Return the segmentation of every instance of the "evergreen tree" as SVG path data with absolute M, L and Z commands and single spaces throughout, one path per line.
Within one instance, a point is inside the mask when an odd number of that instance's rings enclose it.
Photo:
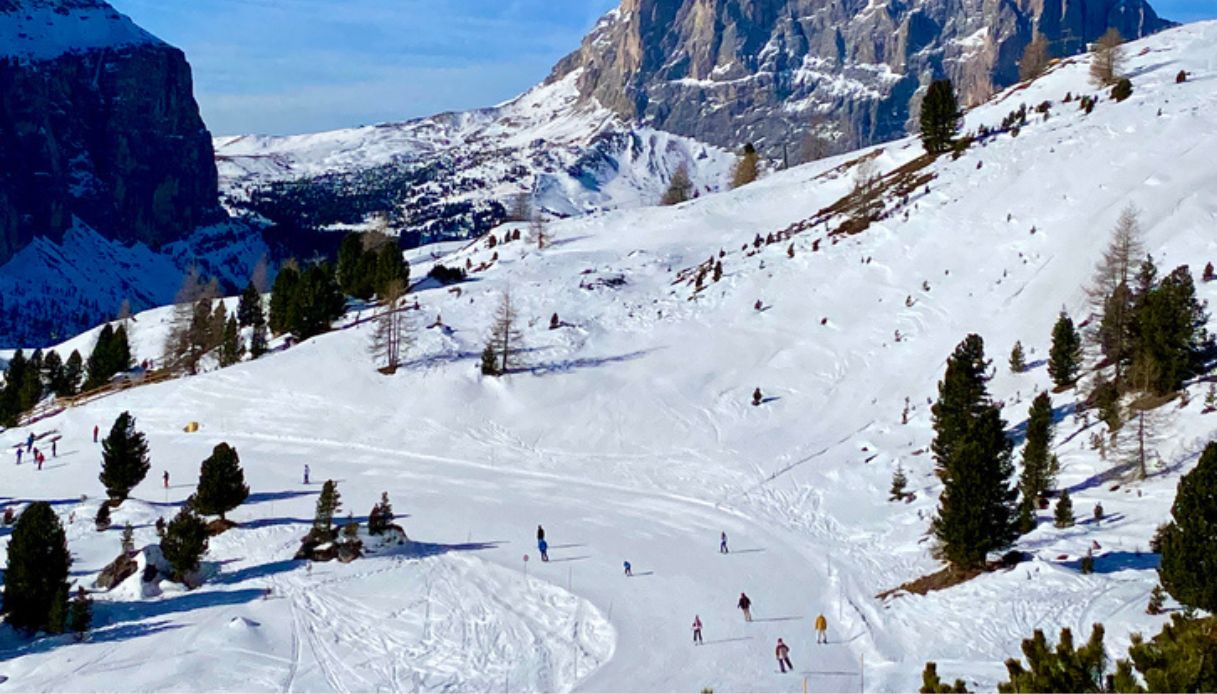
M 1184 380 L 1194 375 L 1207 347 L 1208 338 L 1204 328 L 1209 318 L 1203 306 L 1196 297 L 1193 281 L 1188 266 L 1179 266 L 1168 275 L 1155 287 L 1149 288 L 1139 300 L 1135 315 L 1135 342 L 1136 356 L 1145 385 L 1155 393 L 1164 394 L 1181 388 Z
M 1134 634 L 1129 652 L 1131 663 L 1142 676 L 1150 692 L 1217 692 L 1217 618 L 1211 616 L 1198 618 L 1176 613 L 1157 636 L 1146 642 L 1140 634 Z M 1129 664 L 1123 663 L 1126 676 L 1116 678 L 1116 691 L 1144 691 L 1131 677 Z
M 172 569 L 174 579 L 185 583 L 191 574 L 199 568 L 201 558 L 207 551 L 209 542 L 207 528 L 202 519 L 187 505 L 170 521 L 160 544 L 164 557 Z
M 1077 380 L 1082 360 L 1082 351 L 1081 340 L 1071 319 L 1062 312 L 1053 328 L 1052 339 L 1048 362 L 1048 372 L 1058 389 L 1070 388 Z
M 64 380 L 64 366 L 61 358 L 55 350 L 51 350 L 46 355 L 43 361 L 42 370 L 42 380 L 47 390 L 59 395 L 67 390 Z
M 1146 611 L 1150 615 L 1160 615 L 1164 610 L 1165 592 L 1160 584 L 1156 584 L 1152 590 Z
M 760 157 L 752 143 L 747 143 L 736 163 L 733 173 L 732 188 L 738 188 L 757 180 L 759 173 Z
M 17 629 L 34 632 L 49 626 L 52 604 L 65 594 L 71 560 L 63 527 L 58 517 L 47 502 L 33 502 L 19 517 L 9 540 L 6 569 L 3 586 L 4 596 L 3 607 L 7 623 Z
M 693 189 L 689 174 L 687 165 L 682 163 L 676 170 L 669 181 L 669 185 L 661 200 L 662 205 L 669 206 L 683 203 L 691 198 Z
M 72 602 L 70 609 L 70 626 L 78 641 L 83 640 L 92 623 L 92 601 L 83 587 L 78 587 L 76 595 Z
M 930 154 L 938 154 L 950 150 L 954 143 L 953 139 L 959 128 L 962 116 L 952 84 L 950 80 L 937 80 L 931 83 L 922 102 L 920 117 L 921 139 L 926 152 Z
M 296 289 L 300 282 L 301 276 L 299 270 L 292 262 L 283 264 L 276 276 L 271 293 L 269 312 L 269 327 L 273 335 L 279 335 L 289 331 L 295 322 L 294 310 Z
M 1115 384 L 1100 375 L 1095 381 L 1089 401 L 1098 411 L 1100 417 L 1107 425 L 1110 431 L 1114 432 L 1122 426 L 1122 417 L 1120 407 L 1120 396 L 1119 391 Z
M 238 303 L 237 318 L 239 327 L 253 327 L 265 324 L 262 301 L 262 296 L 251 281 L 242 293 Z
M 1009 360 L 1009 366 L 1012 373 L 1023 373 L 1027 369 L 1026 365 L 1024 351 L 1020 341 L 1016 341 L 1012 349 Z
M 51 605 L 47 617 L 45 629 L 48 633 L 55 635 L 61 634 L 65 632 L 68 626 L 69 613 L 68 596 L 68 588 L 65 586 L 53 595 Z
M 391 286 L 396 287 L 396 292 L 398 296 L 404 295 L 409 287 L 410 268 L 404 258 L 400 248 L 396 242 L 387 242 L 380 246 L 374 256 L 374 293 L 384 301 Z
M 243 350 L 239 337 L 239 331 L 236 317 L 233 316 L 228 318 L 224 328 L 219 361 L 222 368 L 230 366 L 239 362 L 241 358 Z
M 923 671 L 923 681 L 922 686 L 919 691 L 922 694 L 968 694 L 968 690 L 962 679 L 956 679 L 953 684 L 948 685 L 940 680 L 937 670 L 937 665 L 933 662 L 927 662 Z
M 116 361 L 115 356 L 114 331 L 110 324 L 106 324 L 99 333 L 93 349 L 86 363 L 86 376 L 84 388 L 90 390 L 107 384 L 116 372 L 112 369 Z
M 111 505 L 117 505 L 126 499 L 132 489 L 142 482 L 150 468 L 148 445 L 144 434 L 135 429 L 136 420 L 127 412 L 123 412 L 116 420 L 109 434 L 102 442 L 102 469 L 99 478 L 106 489 Z
M 135 552 L 135 544 L 132 525 L 128 522 L 124 524 L 121 539 L 121 544 L 123 553 L 129 556 L 133 555 Z
M 325 538 L 332 538 L 333 532 L 333 518 L 341 509 L 341 498 L 334 480 L 328 480 L 324 483 L 316 505 L 316 509 L 313 527 L 313 533 Z
M 369 515 L 368 528 L 369 534 L 376 535 L 380 535 L 387 531 L 389 527 L 393 522 L 395 518 L 387 491 L 382 493 L 381 499 L 373 508 Z
M 894 471 L 889 496 L 889 501 L 903 501 L 908 494 L 906 490 L 908 482 L 907 477 L 901 466 L 897 466 L 896 470 Z
M 1054 523 L 1057 528 L 1065 528 L 1072 527 L 1075 523 L 1075 518 L 1071 499 L 1067 490 L 1063 490 L 1055 507 L 1054 516 Z
M 60 395 L 72 395 L 76 394 L 80 386 L 82 376 L 84 372 L 83 360 L 78 350 L 73 350 L 66 362 L 64 367 L 63 384 L 64 389 L 63 392 L 56 392 Z
M 222 521 L 226 519 L 226 513 L 236 508 L 246 500 L 250 490 L 246 484 L 237 451 L 226 443 L 221 443 L 214 447 L 212 454 L 202 462 L 197 490 L 189 502 L 193 509 L 201 515 L 218 515 Z
M 953 447 L 980 413 L 988 404 L 985 373 L 988 367 L 984 354 L 984 343 L 980 335 L 968 335 L 956 348 L 952 356 L 948 359 L 945 377 L 938 385 L 939 400 L 931 407 L 935 437 L 932 444 L 938 475 L 945 482 L 949 473 L 948 467 Z
M 333 271 L 327 263 L 320 263 L 311 266 L 303 273 L 295 290 L 290 311 L 291 316 L 288 328 L 299 340 L 305 340 L 330 330 L 333 322 L 342 316 L 345 310 L 345 301 L 334 278 Z
M 363 234 L 356 232 L 351 232 L 344 237 L 339 247 L 337 258 L 336 277 L 339 286 L 344 293 L 366 300 L 372 297 L 371 279 L 368 275 L 368 269 L 365 259 L 364 243 L 362 238 Z
M 1004 693 L 1073 692 L 1105 692 L 1106 653 L 1103 646 L 1104 630 L 1101 624 L 1094 624 L 1089 641 L 1079 649 L 1074 647 L 1071 629 L 1062 628 L 1059 641 L 1055 649 L 1050 648 L 1042 630 L 1036 629 L 1032 638 L 1022 641 L 1022 651 L 1027 661 L 1026 667 L 1017 659 L 1011 658 L 1005 663 L 1010 681 L 998 683 L 998 691 Z
M 1020 482 L 1020 489 L 1025 498 L 1033 502 L 1037 502 L 1045 497 L 1055 483 L 1050 474 L 1051 461 L 1050 448 L 1053 436 L 1052 404 L 1047 392 L 1041 392 L 1034 400 L 1029 412 L 1026 433 L 1026 441 L 1022 456 L 1023 470 Z
M 1217 442 L 1210 442 L 1204 450 L 1195 468 L 1181 478 L 1171 510 L 1172 521 L 1159 531 L 1161 562 L 1158 570 L 1162 586 L 1179 602 L 1185 606 L 1212 612 L 1217 611 Z
M 488 376 L 497 376 L 501 375 L 498 369 L 498 360 L 493 343 L 488 342 L 481 355 L 480 365 L 481 373 Z

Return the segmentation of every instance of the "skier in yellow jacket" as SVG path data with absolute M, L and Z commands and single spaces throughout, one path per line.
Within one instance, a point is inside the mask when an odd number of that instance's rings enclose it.
M 817 644 L 827 644 L 827 637 L 826 633 L 827 629 L 827 622 L 825 616 L 821 613 L 815 618 L 814 626 L 817 633 Z

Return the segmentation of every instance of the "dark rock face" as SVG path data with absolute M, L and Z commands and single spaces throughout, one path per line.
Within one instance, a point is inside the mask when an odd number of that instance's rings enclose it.
M 196 227 L 221 220 L 213 148 L 193 95 L 191 71 L 183 53 L 144 32 L 101 0 L 0 0 L 0 65 L 0 265 L 38 236 L 59 243 L 75 217 L 107 238 L 124 243 L 143 242 L 153 247 L 188 236 Z
M 625 118 L 729 148 L 751 140 L 771 156 L 781 155 L 783 145 L 796 146 L 809 129 L 836 135 L 838 149 L 889 139 L 907 131 L 923 86 L 934 78 L 951 77 L 965 104 L 974 103 L 1018 79 L 1018 61 L 1036 29 L 1047 37 L 1054 56 L 1074 55 L 1112 26 L 1126 38 L 1138 38 L 1170 26 L 1143 0 L 623 0 L 621 7 L 603 19 L 578 49 L 555 67 L 551 81 L 581 69 L 578 86 L 584 99 L 595 99 Z

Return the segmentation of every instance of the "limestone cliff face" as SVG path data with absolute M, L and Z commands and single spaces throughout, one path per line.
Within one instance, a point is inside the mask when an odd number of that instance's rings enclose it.
M 145 33 L 101 0 L 0 0 L 0 265 L 39 236 L 58 243 L 77 218 L 109 239 L 125 243 L 141 241 L 154 248 L 187 237 L 196 227 L 222 219 L 211 138 L 202 121 L 194 98 L 190 68 L 182 52 Z
M 922 86 L 934 78 L 951 77 L 965 103 L 978 100 L 1017 80 L 1019 58 L 1035 30 L 1047 36 L 1054 56 L 1074 55 L 1112 26 L 1128 39 L 1140 37 L 1169 26 L 1144 0 L 623 0 L 621 7 L 605 17 L 576 51 L 559 63 L 550 79 L 557 79 L 580 69 L 579 92 L 631 120 L 726 147 L 752 140 L 771 155 L 780 155 L 782 144 L 795 144 L 810 127 L 838 133 L 841 148 L 883 140 L 906 132 Z

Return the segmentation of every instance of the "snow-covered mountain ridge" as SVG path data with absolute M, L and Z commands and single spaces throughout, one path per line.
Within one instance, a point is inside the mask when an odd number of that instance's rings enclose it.
M 90 429 L 129 409 L 152 440 L 153 474 L 113 516 L 134 523 L 139 544 L 155 542 L 151 521 L 172 514 L 193 489 L 199 461 L 221 440 L 237 446 L 255 497 L 229 516 L 242 524 L 211 544 L 212 579 L 196 590 L 145 597 L 124 592 L 97 595 L 98 630 L 90 642 L 24 641 L 0 628 L 6 675 L 22 689 L 106 689 L 117 679 L 136 689 L 379 689 L 650 691 L 790 691 L 905 691 L 916 690 L 925 660 L 990 691 L 1030 631 L 1106 624 L 1110 653 L 1123 652 L 1133 631 L 1155 631 L 1163 619 L 1143 612 L 1156 575 L 1148 543 L 1201 446 L 1217 433 L 1217 415 L 1202 413 L 1206 382 L 1164 408 L 1158 465 L 1145 483 L 1115 480 L 1088 440 L 1099 425 L 1071 415 L 1081 395 L 1073 390 L 1051 396 L 1060 418 L 1054 448 L 1082 523 L 1056 530 L 1045 511 L 1037 529 L 1014 545 L 1032 559 L 939 593 L 882 600 L 875 595 L 938 568 L 924 537 L 942 487 L 932 471 L 929 407 L 947 355 L 969 331 L 982 334 L 996 370 L 989 387 L 1012 431 L 1024 421 L 1032 395 L 1051 386 L 1044 365 L 1052 325 L 1062 307 L 1079 322 L 1088 313 L 1083 288 L 1121 210 L 1133 202 L 1159 269 L 1188 263 L 1194 276 L 1217 255 L 1217 92 L 1217 22 L 1175 28 L 1129 46 L 1133 96 L 1118 104 L 1105 95 L 1088 115 L 1076 98 L 1091 93 L 1086 59 L 1069 60 L 1033 84 L 1008 90 L 967 115 L 967 129 L 995 126 L 1024 102 L 1032 112 L 1025 127 L 980 140 L 956 159 L 944 155 L 923 170 L 934 178 L 861 233 L 829 235 L 845 214 L 757 250 L 751 243 L 818 216 L 852 191 L 863 154 L 888 173 L 921 157 L 920 143 L 909 138 L 770 175 L 751 185 L 670 208 L 623 209 L 554 222 L 552 244 L 457 245 L 441 263 L 489 267 L 458 288 L 417 287 L 416 344 L 398 374 L 382 377 L 365 354 L 371 325 L 339 330 L 266 357 L 200 376 L 131 390 L 66 412 L 33 428 L 61 431 L 60 459 L 39 473 L 27 465 L 9 470 L 12 505 L 48 498 L 68 524 L 77 580 L 87 584 L 118 549 L 118 532 L 92 529 L 100 489 Z M 289 559 L 311 519 L 318 479 L 338 479 L 345 507 L 359 517 L 387 489 L 416 547 L 402 553 L 310 568 Z M 502 292 L 509 289 L 520 310 L 529 369 L 497 380 L 478 376 L 477 361 Z M 139 316 L 132 329 L 139 358 L 152 356 L 164 338 L 164 309 Z M 696 292 L 690 269 L 721 253 L 725 273 Z M 891 504 L 887 488 L 897 465 L 908 471 L 914 502 Z M 779 675 L 771 658 L 777 637 L 790 644 L 797 675 Z M 1003 364 L 1016 339 L 1028 349 L 1029 372 L 1013 375 Z M 532 538 L 539 523 L 549 532 L 551 563 L 537 562 Z M 733 605 L 741 590 L 753 598 L 756 621 L 745 625 Z M 822 612 L 829 619 L 829 645 L 815 645 L 810 620 Z M 1097 543 L 1094 574 L 1081 574 L 1077 560 Z M 706 624 L 704 647 L 689 643 L 694 614 Z M 1217 284 L 1196 282 L 1201 299 L 1217 300 Z M 425 249 L 414 258 L 415 278 L 429 267 Z M 25 437 L 22 429 L 0 433 L 4 447 Z M 717 553 L 719 532 L 727 532 L 733 552 Z M 1096 502 L 1107 511 L 1102 523 L 1087 520 Z M 173 488 L 160 488 L 161 469 L 170 471 Z M 315 484 L 300 484 L 306 462 Z M 768 402 L 750 404 L 758 386 Z

